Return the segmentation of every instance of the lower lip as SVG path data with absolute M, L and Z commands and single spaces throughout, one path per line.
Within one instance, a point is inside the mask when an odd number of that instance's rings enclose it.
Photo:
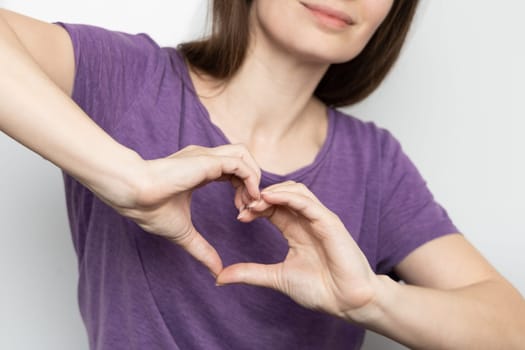
M 334 29 L 343 29 L 349 26 L 349 24 L 345 21 L 341 19 L 331 16 L 321 11 L 316 10 L 309 8 L 305 6 L 306 9 L 314 16 L 318 23 L 319 23 L 327 27 Z

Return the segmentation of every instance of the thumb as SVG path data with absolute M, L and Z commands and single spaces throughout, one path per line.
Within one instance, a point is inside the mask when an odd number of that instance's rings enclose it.
M 169 240 L 179 245 L 197 260 L 207 267 L 212 274 L 217 277 L 222 270 L 222 261 L 215 248 L 211 245 L 204 238 L 192 225 L 189 231 L 185 234 L 179 237 L 170 237 Z
M 271 288 L 276 290 L 280 290 L 279 286 L 280 284 L 277 277 L 282 266 L 282 263 L 266 265 L 254 263 L 239 263 L 225 267 L 218 276 L 216 281 L 218 285 L 222 285 L 236 283 L 240 283 L 263 287 Z

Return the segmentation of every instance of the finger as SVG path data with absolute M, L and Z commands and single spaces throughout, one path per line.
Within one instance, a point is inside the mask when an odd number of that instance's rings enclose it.
M 249 182 L 254 184 L 245 183 L 248 190 L 248 194 L 254 199 L 260 199 L 259 185 L 261 176 L 261 172 L 260 168 L 245 146 L 241 145 L 225 145 L 212 148 L 193 145 L 189 145 L 178 152 L 167 158 L 177 159 L 180 158 L 190 159 L 190 161 L 200 163 L 199 169 L 205 169 L 206 174 L 205 178 L 199 177 L 196 178 L 194 174 L 187 174 L 193 181 L 187 184 L 189 187 L 193 187 L 202 185 L 206 182 L 213 181 L 230 180 L 233 178 L 228 175 L 236 175 L 246 182 L 246 177 L 235 172 L 230 171 L 222 172 L 217 168 L 218 164 L 210 159 L 215 158 L 223 160 L 231 158 L 236 159 L 244 164 L 238 171 L 249 169 L 251 174 Z M 178 173 L 187 169 L 190 173 L 192 168 L 184 167 L 176 167 Z
M 259 178 L 256 172 L 245 162 L 241 158 L 225 156 L 205 156 L 201 158 L 201 165 L 205 170 L 205 181 L 223 180 L 225 175 L 235 175 L 243 182 L 250 196 L 254 199 L 260 199 L 259 182 Z
M 243 209 L 244 209 L 246 205 L 242 198 L 242 195 L 243 189 L 240 187 L 236 189 L 236 190 L 234 198 L 234 202 L 235 206 L 240 213 Z
M 315 195 L 307 186 L 302 183 L 291 181 L 287 181 L 281 183 L 275 184 L 263 190 L 263 191 L 272 192 L 284 191 L 298 193 L 308 197 L 318 203 L 321 204 L 319 200 Z
M 212 274 L 216 277 L 222 270 L 222 261 L 214 247 L 210 245 L 198 231 L 192 226 L 188 231 L 188 232 L 178 237 L 168 237 L 169 240 L 179 245 L 197 260 L 207 267 Z
M 337 240 L 333 239 L 335 234 L 337 236 L 339 232 L 348 232 L 337 215 L 319 203 L 310 198 L 297 193 L 282 191 L 277 192 L 263 192 L 262 197 L 265 201 L 279 208 L 285 208 L 289 210 L 275 210 L 268 219 L 285 234 L 286 228 L 290 220 L 290 215 L 299 215 L 308 220 L 314 229 L 310 231 L 314 236 L 327 244 L 331 249 L 335 248 L 332 246 Z M 347 233 L 344 237 L 350 237 Z M 292 213 L 286 213 L 287 211 Z
M 267 204 L 284 206 L 312 221 L 317 221 L 331 212 L 323 206 L 317 201 L 308 196 L 299 193 L 286 191 L 268 191 L 266 190 L 261 193 L 262 197 Z
M 212 153 L 213 152 L 218 155 L 235 156 L 239 157 L 249 164 L 253 170 L 258 174 L 259 181 L 261 177 L 261 172 L 260 168 L 255 159 L 251 154 L 247 147 L 242 144 L 231 144 L 229 145 L 225 145 L 216 147 L 212 149 Z
M 215 147 L 206 147 L 195 145 L 189 145 L 185 147 L 177 152 L 169 156 L 168 158 L 175 158 L 179 156 L 192 157 L 211 155 L 218 156 L 238 157 L 245 161 L 254 171 L 257 175 L 259 181 L 261 177 L 261 171 L 259 166 L 249 151 L 247 147 L 242 144 L 229 144 Z
M 280 286 L 277 277 L 282 266 L 282 263 L 268 265 L 252 263 L 240 263 L 225 267 L 216 279 L 217 284 L 222 285 L 236 283 L 240 283 L 280 290 Z
M 239 217 L 238 215 L 237 219 L 243 222 L 249 222 L 254 220 L 260 217 L 267 217 L 271 216 L 273 211 L 275 210 L 275 206 L 266 202 L 261 198 L 260 200 L 251 202 L 240 210 Z
M 235 176 L 231 176 L 230 179 L 231 183 L 235 190 L 234 201 L 235 206 L 237 210 L 241 211 L 241 209 L 245 207 L 246 204 L 244 203 L 242 195 L 244 186 L 243 182 Z
M 261 170 L 259 166 L 254 158 L 251 154 L 246 146 L 242 144 L 230 144 L 216 147 L 209 149 L 210 154 L 221 156 L 237 157 L 241 159 L 248 164 L 251 168 L 257 175 L 258 182 L 260 182 L 261 176 Z
M 249 193 L 246 187 L 244 185 L 236 190 L 235 199 L 236 206 L 239 211 L 241 211 L 247 208 L 252 203 L 256 202 Z

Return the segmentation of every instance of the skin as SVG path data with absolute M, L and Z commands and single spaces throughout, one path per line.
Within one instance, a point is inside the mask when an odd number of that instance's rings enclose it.
M 331 63 L 351 60 L 362 50 L 391 7 L 392 1 L 381 0 L 352 2 L 348 1 L 336 2 L 334 7 L 351 15 L 356 23 L 343 30 L 332 30 L 317 24 L 310 13 L 298 0 L 270 0 L 266 1 L 255 1 L 250 15 L 252 38 L 246 59 L 240 70 L 228 84 L 217 88 L 218 82 L 201 74 L 192 74 L 192 79 L 202 101 L 208 110 L 212 121 L 219 126 L 232 143 L 240 143 L 246 146 L 262 168 L 273 173 L 285 174 L 312 162 L 324 142 L 327 128 L 326 106 L 313 97 L 313 91 Z M 297 147 L 297 140 L 301 140 L 301 147 Z
M 523 299 L 461 235 L 450 235 L 430 242 L 415 250 L 395 268 L 408 285 L 400 285 L 383 276 L 375 276 L 362 253 L 338 218 L 331 212 L 303 185 L 291 182 L 277 184 L 259 194 L 260 168 L 282 174 L 312 162 L 326 136 L 326 107 L 312 96 L 315 86 L 330 64 L 350 59 L 361 50 L 390 8 L 392 1 L 376 0 L 322 2 L 354 16 L 354 25 L 339 31 L 329 30 L 317 23 L 297 0 L 256 0 L 250 15 L 253 39 L 246 61 L 237 75 L 217 95 L 216 82 L 197 75 L 192 76 L 195 86 L 214 121 L 234 144 L 216 148 L 188 147 L 166 158 L 146 162 L 133 151 L 121 146 L 99 128 L 70 99 L 74 75 L 74 61 L 70 39 L 62 28 L 6 11 L 0 11 L 0 68 L 0 129 L 74 176 L 105 202 L 152 234 L 160 235 L 182 246 L 217 275 L 217 284 L 246 283 L 277 289 L 306 307 L 323 311 L 379 332 L 413 348 L 493 348 L 517 349 L 524 344 L 525 308 Z M 230 181 L 236 189 L 234 201 L 240 211 L 239 218 L 242 223 L 265 217 L 277 226 L 290 243 L 290 251 L 283 263 L 267 266 L 248 263 L 223 267 L 219 256 L 192 226 L 189 206 L 193 189 L 214 180 Z
M 102 200 L 121 214 L 132 219 L 149 233 L 158 235 L 180 245 L 216 275 L 222 270 L 222 262 L 217 253 L 193 226 L 189 209 L 191 193 L 194 189 L 211 181 L 230 181 L 237 190 L 236 202 L 259 198 L 260 169 L 246 148 L 241 145 L 230 145 L 213 148 L 189 146 L 166 158 L 147 161 L 142 159 L 137 153 L 119 144 L 94 123 L 70 98 L 74 79 L 74 55 L 69 35 L 60 27 L 5 10 L 0 10 L 0 66 L 2 70 L 0 85 L 0 130 L 61 168 L 87 187 Z

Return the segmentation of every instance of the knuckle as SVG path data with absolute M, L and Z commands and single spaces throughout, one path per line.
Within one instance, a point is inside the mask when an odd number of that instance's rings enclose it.
M 239 143 L 232 146 L 235 148 L 235 152 L 237 157 L 243 160 L 249 155 L 249 152 L 247 148 L 244 144 Z
M 185 156 L 194 156 L 203 153 L 203 149 L 205 148 L 197 145 L 189 145 L 187 146 L 186 146 L 174 154 Z
M 199 154 L 194 157 L 196 161 L 197 161 L 204 164 L 209 163 L 211 163 L 215 161 L 216 159 L 216 157 L 202 154 Z
M 175 236 L 170 238 L 171 241 L 181 246 L 186 248 L 187 247 L 191 244 L 195 237 L 193 227 L 189 226 L 185 228 L 180 232 L 180 233 Z
M 248 149 L 245 144 L 241 143 L 238 143 L 233 145 L 237 150 L 243 153 L 248 153 Z
M 308 190 L 307 186 L 305 184 L 298 182 L 293 182 L 289 184 L 297 191 L 302 194 L 305 194 Z

